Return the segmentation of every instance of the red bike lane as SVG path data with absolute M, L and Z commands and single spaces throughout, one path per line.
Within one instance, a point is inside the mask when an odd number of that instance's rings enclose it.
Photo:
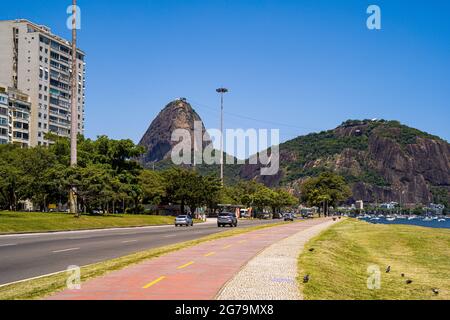
M 292 235 L 329 220 L 325 218 L 297 222 L 255 231 L 202 243 L 195 246 L 183 249 L 127 267 L 87 281 L 83 283 L 80 290 L 65 290 L 48 297 L 49 300 L 212 300 L 226 283 L 234 277 L 245 264 L 260 252 L 274 243 Z

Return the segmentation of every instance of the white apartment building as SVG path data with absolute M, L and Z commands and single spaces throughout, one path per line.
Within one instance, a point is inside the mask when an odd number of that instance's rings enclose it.
M 29 147 L 29 125 L 31 108 L 31 104 L 28 96 L 16 89 L 1 85 L 0 86 L 0 144 L 6 144 L 11 143 L 16 144 L 22 147 Z
M 0 83 L 4 84 L 9 87 L 17 89 L 29 96 L 31 104 L 29 139 L 30 146 L 47 145 L 48 141 L 44 138 L 46 133 L 52 133 L 66 137 L 70 136 L 71 96 L 71 83 L 70 79 L 72 71 L 71 43 L 51 33 L 51 30 L 47 27 L 33 23 L 27 20 L 14 20 L 0 21 Z M 78 133 L 84 134 L 85 84 L 85 53 L 77 48 L 77 62 L 78 84 L 77 96 L 78 120 Z

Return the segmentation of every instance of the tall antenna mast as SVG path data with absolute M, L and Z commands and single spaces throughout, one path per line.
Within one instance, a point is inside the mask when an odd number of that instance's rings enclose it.
M 71 149 L 70 162 L 71 167 L 77 167 L 77 145 L 78 123 L 78 114 L 77 95 L 78 91 L 77 70 L 77 22 L 76 18 L 77 14 L 77 5 L 76 0 L 73 0 L 72 7 L 72 57 L 71 92 L 71 123 L 70 146 Z M 76 216 L 76 217 L 80 217 L 78 210 L 77 197 L 77 193 L 76 186 L 72 185 L 70 189 L 69 198 L 70 208 L 70 212 Z
M 220 170 L 220 176 L 222 185 L 224 185 L 224 135 L 223 131 L 224 127 L 223 121 L 224 117 L 223 118 L 224 104 L 224 94 L 228 92 L 228 89 L 224 88 L 220 88 L 216 90 L 221 96 L 221 126 L 220 130 L 221 134 L 220 147 L 220 153 L 221 151 L 220 157 L 221 161 L 220 162 L 221 166 Z

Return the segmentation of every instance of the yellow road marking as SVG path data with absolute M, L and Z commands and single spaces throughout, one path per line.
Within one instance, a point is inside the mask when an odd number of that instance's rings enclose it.
M 183 265 L 178 267 L 177 269 L 182 269 L 187 267 L 195 263 L 192 261 L 190 262 L 189 262 Z
M 227 249 L 231 247 L 232 247 L 232 245 L 228 245 L 222 248 Z
M 216 252 L 211 252 L 206 254 L 205 253 L 204 257 L 208 257 L 214 255 L 215 253 Z
M 162 276 L 157 279 L 149 283 L 142 288 L 145 289 L 146 289 L 152 286 L 165 279 L 166 277 L 164 276 Z

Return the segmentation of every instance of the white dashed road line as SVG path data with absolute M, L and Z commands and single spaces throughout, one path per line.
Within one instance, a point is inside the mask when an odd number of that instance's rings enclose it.
M 136 242 L 139 240 L 129 240 L 125 241 L 122 241 L 122 243 L 129 243 Z
M 65 249 L 53 251 L 51 252 L 55 253 L 59 253 L 78 250 L 81 248 L 70 248 L 69 249 Z

